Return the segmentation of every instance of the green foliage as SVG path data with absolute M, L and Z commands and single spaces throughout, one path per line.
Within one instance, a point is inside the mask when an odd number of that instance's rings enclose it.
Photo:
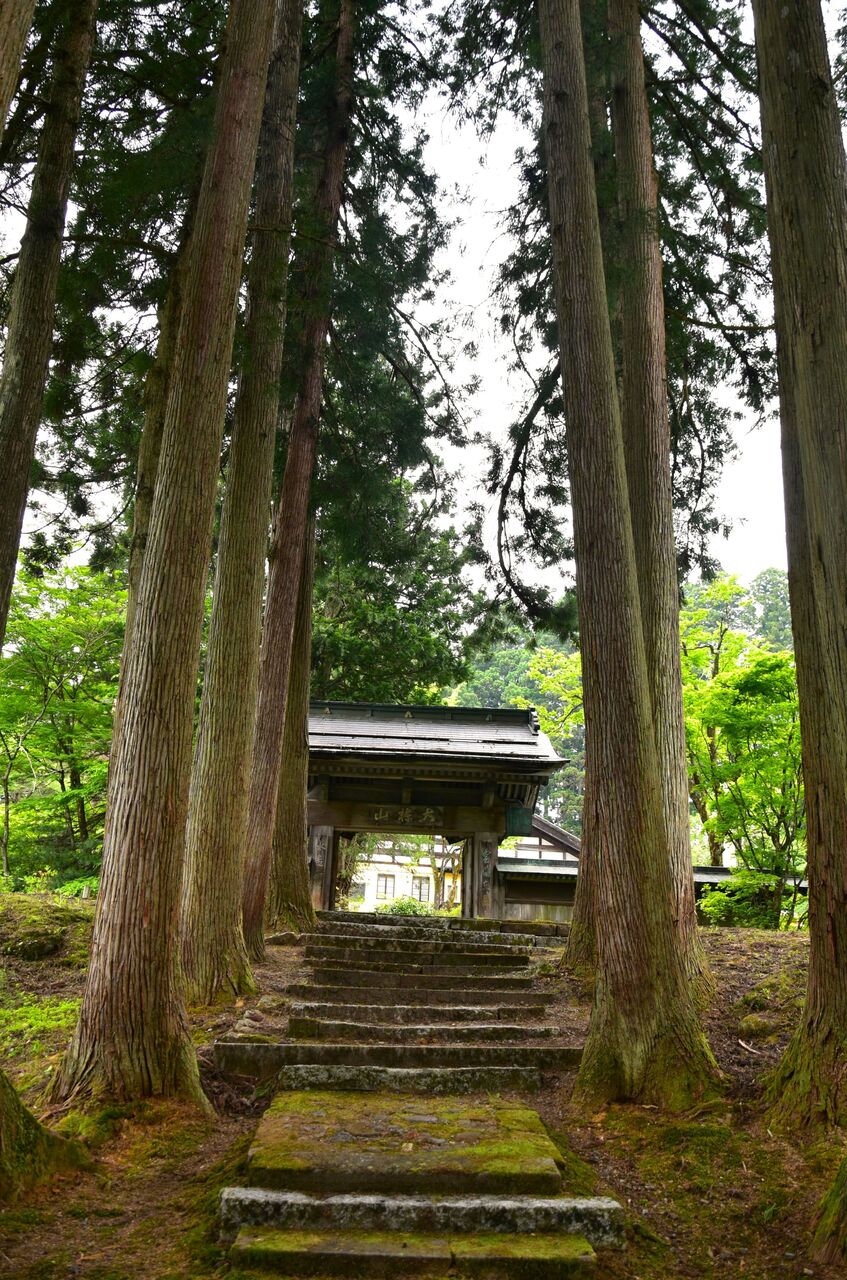
M 419 901 L 412 897 L 400 897 L 389 902 L 381 904 L 376 907 L 376 912 L 382 914 L 408 916 L 431 916 L 433 911 L 430 905 Z
M 776 651 L 744 626 L 761 628 L 775 640 L 783 635 L 778 575 L 771 574 L 757 592 L 747 593 L 734 578 L 721 578 L 708 585 L 690 589 L 681 620 L 683 683 L 692 800 L 703 824 L 714 860 L 720 861 L 727 846 L 752 878 L 741 877 L 730 887 L 722 886 L 703 903 L 703 912 L 713 921 L 778 925 L 783 917 L 783 898 L 788 902 L 787 921 L 792 919 L 797 895 L 792 891 L 803 875 L 805 823 L 798 699 L 793 654 Z M 776 879 L 769 892 L 766 881 Z
M 81 897 L 86 889 L 90 890 L 91 894 L 96 894 L 99 887 L 99 877 L 95 875 L 78 878 L 64 882 L 57 887 L 56 892 L 62 897 Z
M 769 874 L 741 867 L 733 869 L 726 882 L 715 888 L 707 888 L 698 905 L 699 912 L 709 924 L 714 925 L 759 928 L 772 928 L 779 925 L 782 918 L 793 912 L 793 896 L 779 874 Z
M 112 578 L 81 567 L 66 567 L 37 577 L 21 572 L 16 582 L 5 646 L 0 662 L 0 782 L 9 835 L 0 834 L 3 856 L 15 883 L 29 892 L 56 887 L 65 881 L 92 875 L 98 869 L 112 723 L 111 712 L 116 690 L 123 631 L 125 593 Z
M 584 769 L 584 720 L 581 697 L 581 675 L 579 655 L 547 631 L 536 635 L 518 630 L 513 632 L 512 643 L 497 647 L 474 661 L 467 680 L 451 692 L 449 700 L 453 705 L 493 707 L 504 706 L 533 707 L 537 710 L 541 727 L 565 761 L 564 767 L 556 774 L 542 794 L 540 804 L 545 816 L 576 833 L 581 830 Z

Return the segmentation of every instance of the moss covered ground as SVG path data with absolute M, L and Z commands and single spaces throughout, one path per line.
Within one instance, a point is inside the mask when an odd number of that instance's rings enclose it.
M 708 1033 L 728 1085 L 725 1100 L 681 1117 L 664 1117 L 652 1109 L 613 1106 L 589 1116 L 572 1108 L 568 1076 L 526 1101 L 540 1112 L 561 1153 L 559 1166 L 564 1185 L 577 1194 L 612 1194 L 622 1201 L 629 1214 L 629 1247 L 625 1253 L 600 1253 L 597 1280 L 737 1280 L 844 1279 L 843 1264 L 818 1262 L 812 1246 L 816 1208 L 847 1149 L 845 1136 L 769 1132 L 757 1099 L 761 1078 L 775 1064 L 797 1018 L 804 984 L 806 940 L 801 936 L 721 929 L 704 934 L 717 984 L 717 996 L 707 1015 Z M 62 1174 L 0 1211 L 0 1276 L 29 1280 L 250 1280 L 250 1271 L 230 1266 L 216 1236 L 215 1213 L 220 1186 L 242 1179 L 250 1141 L 271 1096 L 217 1077 L 207 1045 L 250 1012 L 270 1033 L 285 1020 L 285 986 L 299 977 L 300 955 L 294 948 L 275 948 L 258 974 L 259 996 L 244 1003 L 190 1011 L 205 1086 L 217 1109 L 212 1121 L 165 1102 L 46 1118 L 83 1141 L 93 1156 L 93 1168 Z M 17 895 L 0 902 L 0 1061 L 37 1114 L 44 1114 L 41 1100 L 68 1036 L 84 979 L 84 957 L 92 919 L 91 907 Z M 538 980 L 555 998 L 555 1020 L 577 1032 L 587 1021 L 590 993 L 564 975 L 547 973 Z

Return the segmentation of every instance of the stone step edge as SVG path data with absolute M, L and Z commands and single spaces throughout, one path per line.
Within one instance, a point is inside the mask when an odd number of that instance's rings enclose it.
M 415 988 L 383 986 L 351 990 L 351 985 L 334 982 L 324 983 L 301 981 L 289 984 L 285 993 L 301 1001 L 333 1004 L 348 1003 L 346 997 L 356 994 L 355 1006 L 372 1007 L 427 1007 L 431 1005 L 441 1008 L 449 1006 L 454 1000 L 464 1007 L 480 1007 L 479 1005 L 469 1006 L 465 1002 L 469 996 L 492 1006 L 515 1004 L 527 1009 L 542 1009 L 552 1001 L 552 995 L 546 992 L 533 990 L 529 982 L 517 988 L 489 987 L 469 990 L 465 984 L 440 986 L 424 993 Z M 336 999 L 323 999 L 330 992 L 337 993 Z M 383 999 L 374 999 L 377 994 Z M 418 999 L 410 1000 L 416 994 Z
M 533 948 L 563 946 L 565 940 L 553 935 L 545 935 L 464 929 L 439 930 L 408 924 L 401 925 L 363 924 L 347 922 L 320 921 L 316 930 L 300 934 L 280 934 L 272 936 L 291 938 L 296 937 L 302 942 L 317 938 L 335 937 L 384 939 L 393 938 L 417 941 L 436 938 L 445 933 L 449 941 L 466 942 L 472 945 L 486 945 L 523 946 Z
M 519 948 L 495 950 L 481 949 L 474 951 L 462 948 L 451 950 L 416 951 L 400 947 L 380 949 L 326 947 L 318 944 L 308 944 L 304 953 L 307 961 L 319 960 L 347 964 L 355 961 L 362 968 L 363 962 L 369 966 L 408 965 L 415 968 L 450 967 L 481 969 L 502 964 L 505 969 L 522 969 L 530 966 L 529 950 Z
M 242 1057 L 254 1050 L 261 1057 L 277 1058 L 280 1067 L 292 1066 L 401 1067 L 403 1063 L 371 1061 L 339 1062 L 330 1061 L 334 1055 L 366 1058 L 370 1055 L 397 1057 L 407 1050 L 410 1056 L 437 1058 L 447 1056 L 462 1058 L 475 1053 L 494 1057 L 476 1062 L 406 1063 L 409 1067 L 425 1069 L 430 1066 L 503 1067 L 509 1069 L 538 1068 L 550 1071 L 575 1069 L 580 1063 L 582 1046 L 568 1045 L 557 1046 L 441 1045 L 407 1045 L 371 1040 L 364 1044 L 353 1044 L 348 1042 L 250 1039 L 239 1037 L 231 1040 L 221 1037 L 215 1043 L 215 1050 L 238 1049 Z M 509 1057 L 513 1052 L 529 1060 L 525 1061 L 496 1061 L 498 1056 Z M 324 1061 L 306 1061 L 307 1055 L 312 1055 Z M 503 1047 L 503 1056 L 496 1052 Z
M 318 910 L 317 915 L 319 920 L 361 924 L 394 925 L 403 926 L 414 920 L 415 927 L 438 929 L 463 929 L 472 931 L 522 933 L 532 934 L 536 936 L 567 938 L 571 925 L 565 922 L 504 920 L 496 918 L 479 917 L 471 918 L 458 916 L 454 917 L 420 916 L 413 917 L 369 912 L 351 912 Z
M 304 943 L 308 949 L 315 948 L 339 950 L 371 951 L 375 954 L 380 954 L 384 951 L 398 951 L 404 954 L 447 954 L 526 955 L 537 950 L 532 944 L 508 943 L 449 937 L 444 938 L 398 935 L 389 930 L 387 935 L 377 937 L 361 934 L 348 935 L 318 932 L 304 935 Z
M 308 1089 L 371 1092 L 387 1090 L 393 1093 L 429 1094 L 445 1096 L 505 1091 L 522 1093 L 539 1091 L 542 1086 L 542 1072 L 536 1068 L 482 1067 L 404 1068 L 370 1066 L 353 1067 L 337 1066 L 301 1066 L 283 1067 L 276 1075 L 276 1087 L 281 1090 L 297 1090 Z
M 537 1016 L 543 1011 L 533 1004 L 500 1004 L 466 1005 L 446 1003 L 430 1004 L 366 1003 L 352 1004 L 336 1001 L 309 1000 L 300 998 L 292 1001 L 288 1009 L 291 1018 L 310 1018 L 342 1022 L 350 1020 L 380 1022 L 380 1025 L 405 1025 L 425 1016 L 432 1018 L 435 1011 L 453 1015 L 437 1021 L 460 1026 L 471 1026 L 477 1023 L 504 1022 L 520 1019 L 523 1014 Z M 366 1018 L 369 1013 L 380 1013 L 384 1021 Z M 389 1012 L 408 1015 L 391 1020 L 387 1016 Z
M 486 1022 L 399 1023 L 338 1020 L 295 1015 L 293 1011 L 289 1019 L 288 1034 L 295 1039 L 322 1042 L 324 1032 L 327 1038 L 337 1036 L 346 1043 L 360 1039 L 376 1044 L 395 1043 L 399 1037 L 417 1037 L 424 1040 L 450 1041 L 452 1036 L 463 1048 L 472 1049 L 476 1035 L 484 1045 L 496 1038 L 499 1042 L 520 1045 L 528 1038 L 548 1039 L 562 1035 L 560 1027 L 552 1025 L 511 1024 L 505 1021 Z
M 240 1264 L 284 1275 L 303 1277 L 347 1276 L 362 1280 L 406 1280 L 410 1277 L 491 1277 L 496 1273 L 498 1277 L 520 1277 L 526 1280 L 578 1280 L 595 1274 L 596 1255 L 590 1243 L 582 1236 L 556 1233 L 505 1237 L 495 1234 L 467 1236 L 455 1233 L 448 1237 L 422 1236 L 392 1232 L 376 1233 L 332 1230 L 314 1231 L 282 1230 L 271 1227 L 242 1227 L 230 1249 L 230 1258 Z
M 301 1192 L 235 1186 L 222 1189 L 220 1200 L 221 1228 L 227 1234 L 233 1234 L 240 1226 L 332 1226 L 364 1230 L 509 1233 L 558 1232 L 582 1234 L 596 1247 L 622 1247 L 624 1241 L 625 1213 L 620 1203 L 608 1197 L 456 1196 L 393 1195 L 373 1193 L 338 1193 L 319 1196 Z

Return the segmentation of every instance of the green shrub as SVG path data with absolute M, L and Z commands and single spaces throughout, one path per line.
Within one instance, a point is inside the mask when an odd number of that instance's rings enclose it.
M 433 914 L 432 909 L 428 904 L 423 903 L 412 897 L 401 897 L 380 905 L 376 909 L 377 913 L 384 914 L 410 916 L 429 916 Z
M 709 925 L 761 928 L 779 928 L 783 912 L 787 920 L 792 895 L 790 886 L 786 886 L 779 875 L 737 868 L 719 887 L 706 891 L 698 904 L 699 913 Z
M 59 896 L 74 897 L 80 897 L 86 887 L 90 889 L 92 896 L 97 892 L 99 885 L 99 878 L 96 874 L 67 881 L 56 887 L 55 891 Z

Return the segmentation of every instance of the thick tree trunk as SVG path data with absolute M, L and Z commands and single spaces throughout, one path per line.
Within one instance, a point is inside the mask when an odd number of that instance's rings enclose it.
M 353 89 L 354 0 L 340 0 L 336 43 L 337 82 L 331 108 L 323 163 L 315 200 L 316 221 L 319 231 L 304 261 L 305 296 L 301 370 L 290 435 L 285 470 L 274 525 L 269 560 L 269 576 L 260 661 L 259 693 L 248 812 L 243 910 L 244 933 L 251 959 L 260 959 L 264 953 L 264 917 L 275 826 L 290 664 L 302 562 L 307 546 L 309 496 L 317 446 L 326 345 L 329 328 L 334 249 L 342 197 Z
M 195 201 L 190 201 L 168 282 L 167 293 L 158 314 L 158 336 L 155 358 L 146 376 L 144 392 L 144 417 L 138 455 L 132 517 L 132 528 L 127 573 L 127 607 L 123 663 L 124 667 L 133 626 L 143 563 L 149 532 L 164 426 L 173 356 L 181 317 L 182 295 L 191 229 L 195 210 Z
M 222 996 L 242 994 L 254 990 L 241 924 L 241 898 L 249 769 L 255 724 L 261 620 L 284 338 L 303 0 L 279 0 L 273 57 L 270 65 L 255 179 L 255 224 L 248 280 L 244 362 L 237 393 L 226 494 L 224 499 L 207 657 L 189 802 L 183 894 L 183 966 L 190 1000 L 208 1004 Z
M 289 683 L 267 914 L 269 925 L 276 929 L 303 931 L 314 927 L 316 919 L 312 903 L 308 867 L 307 798 L 309 763 L 308 723 L 311 667 L 311 630 L 315 548 L 314 522 L 311 524 L 303 563 L 294 634 Z
M 133 639 L 126 669 L 122 732 L 111 772 L 102 877 L 88 979 L 80 1019 L 56 1082 L 55 1095 L 64 1099 L 80 1093 L 126 1099 L 152 1095 L 180 1095 L 203 1103 L 196 1059 L 187 1024 L 179 964 L 179 914 L 197 666 L 222 434 L 248 211 L 274 21 L 275 0 L 232 0 L 209 153 L 206 161 L 191 244 L 149 538 L 142 571 Z
M 4 481 L 0 487 L 0 646 L 4 638 L 10 600 L 53 338 L 55 303 L 63 234 L 81 102 L 93 45 L 98 0 L 82 0 L 67 7 L 67 19 L 57 38 L 49 100 L 42 128 L 23 238 L 11 291 L 2 375 L 0 379 L 0 465 Z
M 679 591 L 674 531 L 662 265 L 658 229 L 658 194 L 644 68 L 638 0 L 610 0 L 608 9 L 612 62 L 612 108 L 621 238 L 621 411 L 629 497 L 652 708 L 662 790 L 663 810 L 676 890 L 676 921 L 690 974 L 706 995 L 712 986 L 697 929 L 690 838 L 687 758 L 682 693 L 679 624 Z
M 11 1199 L 21 1190 L 59 1170 L 79 1166 L 84 1163 L 82 1155 L 75 1145 L 46 1130 L 22 1104 L 13 1085 L 4 1073 L 0 1071 L 0 1202 Z
M 800 1025 L 766 1091 L 778 1120 L 843 1124 L 847 1118 L 847 677 L 847 243 L 847 169 L 837 101 L 829 67 L 825 32 L 818 0 L 798 0 L 776 5 L 754 1 L 777 338 L 791 602 L 799 689 L 808 852 L 810 958 L 806 1000 Z
M 23 55 L 35 8 L 35 0 L 4 0 L 0 10 L 0 139 L 3 133 L 11 102 L 17 89 Z
M 674 882 L 663 814 L 661 785 L 645 651 L 595 187 L 578 0 L 539 0 L 544 76 L 545 130 L 575 543 L 587 733 L 593 734 L 593 759 L 597 774 L 596 892 L 597 974 L 595 1002 L 579 1075 L 581 1096 L 592 1099 L 635 1099 L 682 1109 L 714 1088 L 718 1073 L 700 1027 L 679 933 L 674 927 Z
M 602 788 L 592 761 L 593 736 L 586 726 L 585 745 L 585 774 L 581 847 L 573 913 L 565 958 L 569 967 L 585 974 L 592 972 L 596 964 L 596 891 L 597 843 L 599 828 L 597 808 Z
M 847 1158 L 845 1158 L 840 1167 L 833 1185 L 821 1204 L 814 1239 L 817 1261 L 834 1266 L 838 1264 L 847 1265 Z

